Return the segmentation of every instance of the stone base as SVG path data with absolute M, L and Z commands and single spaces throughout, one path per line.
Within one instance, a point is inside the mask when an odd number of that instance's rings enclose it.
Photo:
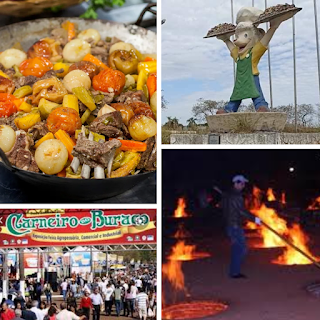
M 280 132 L 284 129 L 287 119 L 287 114 L 282 112 L 250 112 L 242 113 L 231 113 L 216 115 L 212 115 L 206 117 L 210 132 L 214 133 L 218 132 L 221 133 L 225 133 L 250 132 L 262 131 L 275 132 Z
M 193 134 L 172 134 L 170 137 L 170 144 L 239 144 L 285 144 L 320 144 L 320 133 L 281 133 L 273 132 L 263 133 L 250 133 L 246 134 L 232 133 L 228 133 L 224 134 L 220 133 L 203 135 Z

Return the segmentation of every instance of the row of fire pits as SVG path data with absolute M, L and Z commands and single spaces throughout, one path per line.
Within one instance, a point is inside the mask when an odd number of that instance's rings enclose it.
M 177 207 L 171 219 L 178 221 L 177 227 L 172 236 L 176 241 L 162 266 L 163 292 L 162 305 L 162 319 L 196 319 L 216 315 L 228 309 L 228 303 L 217 301 L 201 301 L 193 300 L 185 284 L 185 277 L 182 269 L 183 263 L 210 257 L 210 253 L 198 251 L 196 245 L 190 244 L 192 234 L 185 228 L 185 221 L 191 217 L 191 214 L 186 211 L 186 204 L 185 199 L 179 197 Z M 281 236 L 318 262 L 319 258 L 313 255 L 308 246 L 309 239 L 298 223 L 289 224 L 286 220 L 280 216 L 275 208 L 280 208 L 284 209 L 286 206 L 286 196 L 284 192 L 280 194 L 278 201 L 271 187 L 265 192 L 254 186 L 252 194 L 246 202 L 247 208 L 273 229 Z M 311 260 L 307 258 L 285 242 L 281 238 L 264 226 L 258 226 L 250 222 L 246 223 L 246 234 L 249 239 L 250 247 L 257 249 L 273 248 L 277 248 L 281 250 L 281 254 L 271 261 L 273 264 L 288 265 L 303 265 L 312 264 Z M 307 289 L 309 292 L 320 296 L 320 284 L 312 284 Z M 318 210 L 320 207 L 320 197 L 309 206 L 308 210 Z M 164 292 L 166 285 L 170 286 L 171 298 L 170 304 L 167 301 Z M 267 199 L 268 206 L 264 203 L 264 199 Z
M 165 288 L 164 282 L 168 281 L 173 291 L 173 300 L 171 304 L 166 303 L 166 298 L 163 289 L 162 296 L 162 319 L 171 319 L 175 320 L 182 319 L 194 319 L 207 317 L 216 315 L 224 311 L 228 308 L 228 304 L 217 301 L 205 301 L 193 300 L 185 284 L 185 277 L 182 269 L 183 263 L 205 258 L 210 258 L 210 253 L 198 251 L 195 245 L 186 243 L 192 238 L 191 234 L 185 227 L 184 220 L 191 217 L 186 211 L 186 204 L 184 198 L 178 198 L 178 206 L 174 213 L 173 218 L 181 220 L 178 224 L 178 228 L 172 236 L 176 240 L 176 244 L 171 249 L 171 251 L 167 258 L 167 262 L 162 265 L 162 270 L 163 288 Z M 182 297 L 183 302 L 177 302 L 179 293 Z

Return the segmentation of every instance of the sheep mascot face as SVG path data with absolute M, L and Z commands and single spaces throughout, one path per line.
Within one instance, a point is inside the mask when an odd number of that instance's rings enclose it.
M 253 24 L 263 12 L 255 7 L 244 7 L 238 11 L 236 22 L 236 27 L 234 41 L 230 41 L 230 36 L 226 35 L 217 38 L 225 42 L 237 66 L 235 85 L 229 102 L 224 109 L 218 110 L 217 114 L 233 112 L 237 111 L 243 99 L 251 98 L 257 112 L 265 112 L 269 111 L 268 104 L 265 99 L 260 85 L 258 65 L 261 58 L 268 49 L 268 45 L 275 32 L 282 22 L 292 17 L 292 14 L 285 14 L 271 21 L 270 28 L 267 33 L 262 29 L 258 28 Z

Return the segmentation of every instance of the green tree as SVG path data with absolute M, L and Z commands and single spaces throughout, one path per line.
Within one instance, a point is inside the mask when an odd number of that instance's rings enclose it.
M 211 115 L 215 115 L 218 109 L 222 108 L 224 107 L 226 103 L 225 101 L 221 101 L 207 100 L 206 100 L 202 98 L 198 99 L 196 104 L 194 105 L 192 109 L 192 113 L 196 120 L 200 121 L 201 122 L 206 122 L 206 116 Z

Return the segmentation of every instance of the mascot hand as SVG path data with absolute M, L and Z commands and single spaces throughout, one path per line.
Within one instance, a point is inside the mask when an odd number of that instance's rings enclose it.
M 223 35 L 217 36 L 217 39 L 224 41 L 224 42 L 230 40 L 230 35 L 228 34 Z

